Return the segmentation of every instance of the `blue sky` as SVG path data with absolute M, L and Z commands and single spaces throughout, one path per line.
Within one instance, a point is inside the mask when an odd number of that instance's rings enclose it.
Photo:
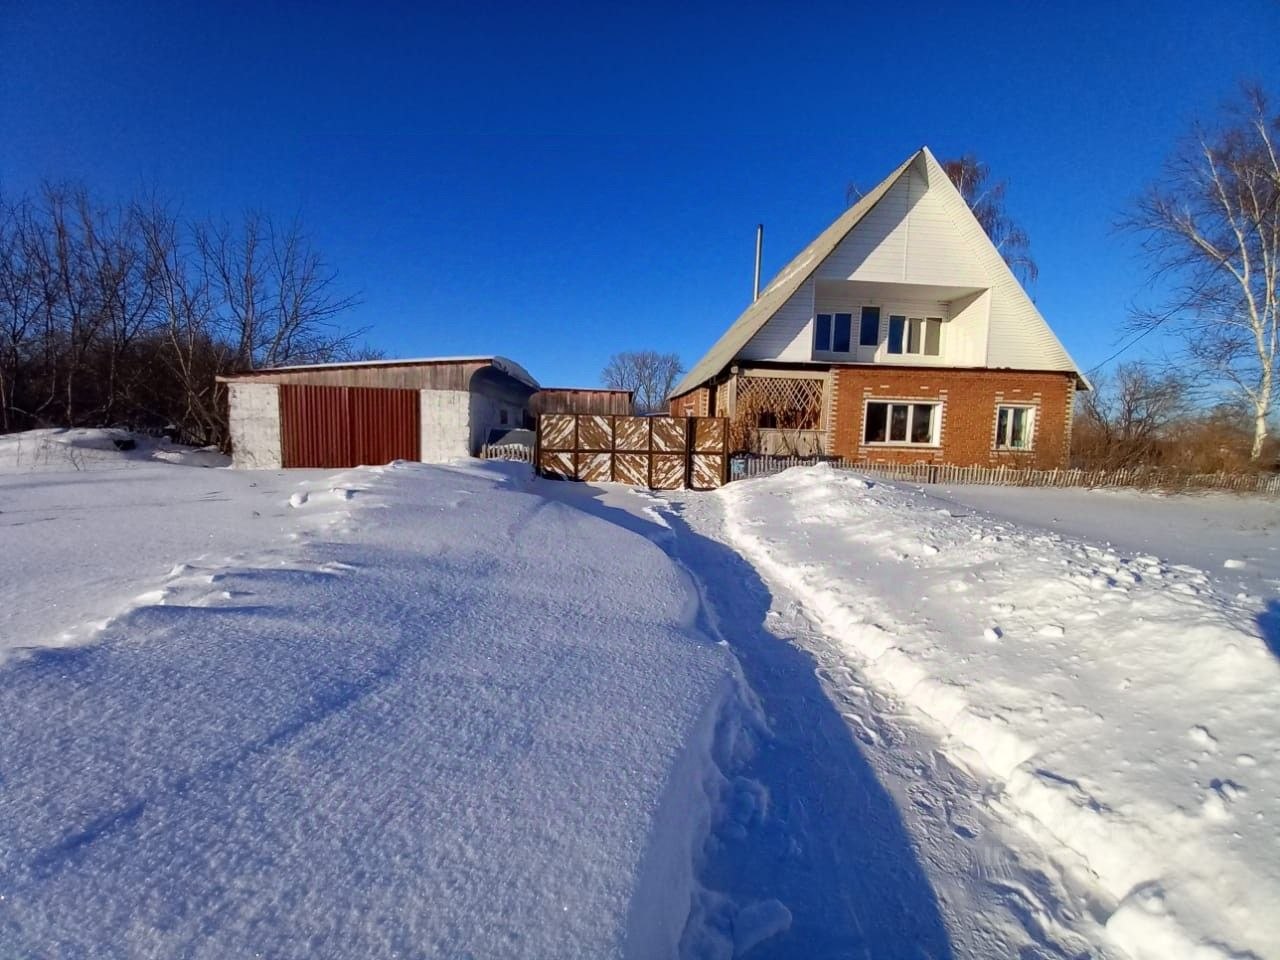
M 691 364 L 749 300 L 755 223 L 766 223 L 765 279 L 841 212 L 850 180 L 868 188 L 924 142 L 942 158 L 973 150 L 1010 183 L 1008 208 L 1030 233 L 1042 275 L 1032 294 L 1068 349 L 1088 369 L 1115 351 L 1129 303 L 1148 294 L 1130 242 L 1111 226 L 1195 116 L 1208 114 L 1245 79 L 1259 79 L 1280 97 L 1280 6 L 1266 0 L 1169 3 L 930 5 L 791 4 L 185 3 L 28 3 L 0 0 L 0 189 L 19 192 L 46 180 L 80 180 L 105 199 L 155 187 L 193 216 L 259 207 L 285 217 L 300 215 L 315 245 L 340 269 L 343 287 L 364 299 L 349 319 L 392 356 L 499 352 L 519 360 L 546 384 L 594 384 L 609 353 L 634 347 L 674 350 Z

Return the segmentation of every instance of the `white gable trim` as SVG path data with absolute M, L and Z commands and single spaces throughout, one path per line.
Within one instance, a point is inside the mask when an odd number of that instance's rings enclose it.
M 995 368 L 1073 372 L 1087 390 L 1088 383 L 1014 276 L 930 151 L 925 146 L 834 222 L 780 272 L 761 295 L 694 366 L 671 393 L 674 398 L 714 378 L 734 359 L 772 359 L 804 362 L 812 359 L 808 321 L 813 314 L 814 278 L 841 276 L 873 282 L 905 281 L 912 277 L 925 284 L 989 287 L 991 306 L 985 335 L 986 367 Z M 911 244 L 912 215 L 918 210 L 922 227 L 931 224 L 939 239 L 922 253 Z M 866 250 L 847 243 L 861 232 L 876 239 Z M 950 245 L 964 251 L 958 257 L 947 256 Z M 954 245 L 948 240 L 946 226 L 954 233 Z

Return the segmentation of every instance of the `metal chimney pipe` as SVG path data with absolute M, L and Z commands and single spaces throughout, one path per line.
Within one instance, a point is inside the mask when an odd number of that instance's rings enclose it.
M 753 302 L 758 300 L 760 292 L 761 265 L 762 261 L 763 224 L 758 224 L 756 234 L 755 261 L 754 269 Z

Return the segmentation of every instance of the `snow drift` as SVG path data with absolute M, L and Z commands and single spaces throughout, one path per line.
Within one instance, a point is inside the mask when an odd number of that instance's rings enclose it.
M 288 500 L 296 537 L 237 559 L 182 564 L 157 583 L 120 585 L 143 597 L 83 646 L 25 651 L 0 669 L 0 955 L 364 957 L 417 956 L 653 956 L 672 953 L 688 914 L 714 722 L 732 688 L 728 654 L 695 629 L 695 599 L 688 580 L 660 550 L 633 532 L 525 491 L 514 475 L 495 468 L 398 464 L 305 481 Z
M 1128 555 L 970 514 L 961 516 L 925 494 L 817 467 L 724 489 L 731 538 L 763 573 L 803 597 L 868 678 L 909 705 L 943 734 L 950 753 L 991 782 L 990 802 L 1058 852 L 1064 865 L 1095 890 L 1098 910 L 1113 941 L 1135 958 L 1280 956 L 1280 848 L 1276 833 L 1280 804 L 1274 773 L 1280 757 L 1280 666 L 1260 635 L 1255 613 L 1258 598 L 1229 598 L 1215 592 L 1204 572 L 1145 555 Z

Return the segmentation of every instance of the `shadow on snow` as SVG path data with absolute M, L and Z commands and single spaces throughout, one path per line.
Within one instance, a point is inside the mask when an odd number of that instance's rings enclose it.
M 933 888 L 923 872 L 892 797 L 883 788 L 848 725 L 821 687 L 812 655 L 765 626 L 773 597 L 752 566 L 733 550 L 698 533 L 682 518 L 682 504 L 669 502 L 662 511 L 672 530 L 603 501 L 600 489 L 541 480 L 539 492 L 648 537 L 676 560 L 697 580 L 720 633 L 738 659 L 745 678 L 761 703 L 772 733 L 759 737 L 754 756 L 741 769 L 725 771 L 738 784 L 756 780 L 768 794 L 768 812 L 737 839 L 720 829 L 708 843 L 699 883 L 740 906 L 776 898 L 793 914 L 790 929 L 750 950 L 750 960 L 797 957 L 950 958 L 952 951 Z
M 1263 611 L 1258 614 L 1256 619 L 1262 638 L 1273 655 L 1280 659 L 1280 600 L 1270 599 Z

